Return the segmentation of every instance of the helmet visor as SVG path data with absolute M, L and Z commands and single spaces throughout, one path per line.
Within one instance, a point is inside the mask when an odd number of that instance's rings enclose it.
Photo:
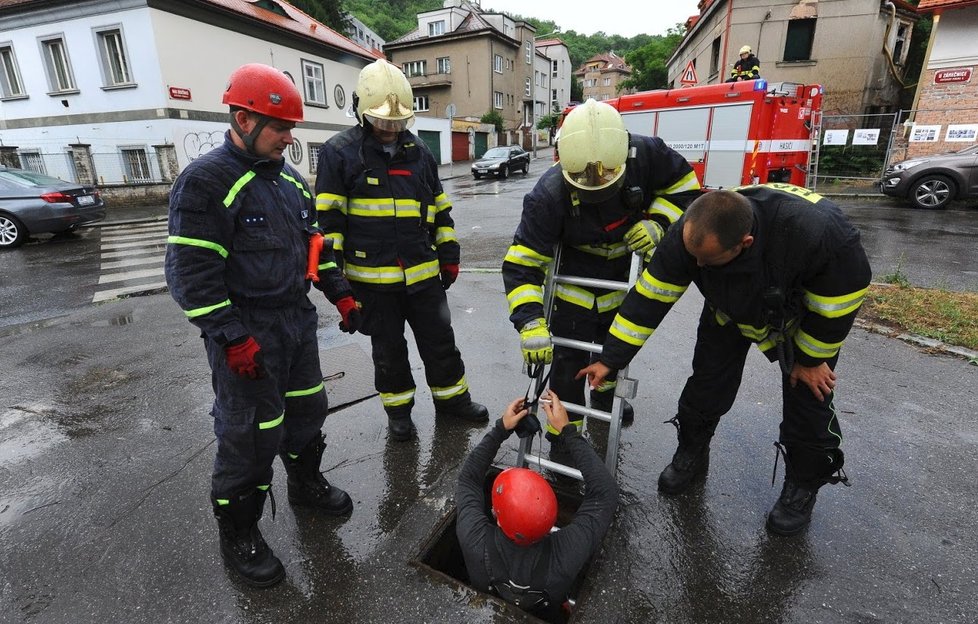
M 570 184 L 579 189 L 585 191 L 602 189 L 611 185 L 620 178 L 625 168 L 624 164 L 614 168 L 606 168 L 599 162 L 592 162 L 587 164 L 583 170 L 578 172 L 571 172 L 564 170 L 563 174 L 565 178 Z
M 414 116 L 402 119 L 387 119 L 382 117 L 378 117 L 365 113 L 364 117 L 371 125 L 382 131 L 391 132 L 400 132 L 406 130 L 412 126 L 414 121 Z

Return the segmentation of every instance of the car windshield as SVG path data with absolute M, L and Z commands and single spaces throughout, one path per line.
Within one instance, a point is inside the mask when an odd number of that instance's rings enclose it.
M 482 157 L 486 159 L 493 158 L 506 158 L 508 155 L 508 148 L 497 147 L 488 150 Z
M 49 176 L 25 170 L 4 168 L 6 169 L 0 169 L 0 179 L 22 187 L 38 187 L 43 186 L 45 187 L 63 185 L 66 181 Z

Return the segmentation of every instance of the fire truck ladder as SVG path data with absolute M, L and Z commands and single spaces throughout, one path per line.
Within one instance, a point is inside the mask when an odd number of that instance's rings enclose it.
M 813 110 L 810 119 L 811 126 L 810 131 L 810 139 L 811 143 L 806 178 L 806 187 L 812 190 L 816 190 L 821 138 L 820 134 L 822 125 L 822 112 Z
M 617 382 L 611 410 L 607 412 L 572 403 L 561 401 L 567 412 L 610 423 L 605 460 L 605 464 L 612 475 L 616 472 L 618 450 L 624 406 L 623 400 L 634 398 L 637 388 L 637 381 L 627 377 L 627 366 L 617 372 Z M 642 266 L 642 256 L 633 253 L 628 282 L 615 281 L 556 274 L 556 267 L 560 266 L 562 245 L 559 245 L 545 283 L 544 302 L 545 318 L 549 327 L 552 313 L 557 283 L 627 292 L 637 280 Z M 517 460 L 517 466 L 526 467 L 529 463 L 562 475 L 583 480 L 581 472 L 575 468 L 543 458 L 540 451 L 532 453 L 532 437 L 520 438 Z M 552 335 L 553 346 L 576 349 L 596 354 L 602 353 L 602 344 L 586 342 Z M 540 397 L 546 377 L 543 373 L 544 366 L 539 366 L 535 376 L 535 389 L 532 398 Z M 530 413 L 536 416 L 538 408 L 535 402 Z M 546 418 L 541 413 L 540 423 L 545 424 Z

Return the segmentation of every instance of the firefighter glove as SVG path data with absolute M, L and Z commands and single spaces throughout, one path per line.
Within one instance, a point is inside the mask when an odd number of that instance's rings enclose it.
M 625 235 L 624 240 L 630 251 L 644 254 L 650 252 L 657 244 L 661 239 L 663 235 L 663 229 L 658 223 L 648 220 L 642 220 L 632 226 Z
M 235 374 L 252 379 L 257 379 L 265 375 L 260 364 L 260 346 L 251 335 L 237 340 L 225 347 L 225 351 L 229 368 Z
M 521 347 L 524 362 L 531 365 L 552 363 L 553 355 L 553 347 L 550 333 L 544 318 L 538 318 L 525 324 L 520 331 Z
M 441 274 L 441 281 L 444 289 L 448 290 L 452 284 L 456 281 L 459 271 L 459 264 L 442 264 L 440 268 Z
M 359 330 L 362 325 L 362 315 L 360 311 L 360 304 L 351 296 L 345 296 L 337 301 L 335 305 L 340 313 L 342 318 L 339 324 L 339 328 L 343 331 L 352 334 Z

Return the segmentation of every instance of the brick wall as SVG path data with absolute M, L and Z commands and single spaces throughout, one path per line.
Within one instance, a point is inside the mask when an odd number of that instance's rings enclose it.
M 969 82 L 935 84 L 934 77 L 937 70 L 926 70 L 922 72 L 920 95 L 914 121 L 919 125 L 940 125 L 939 141 L 934 142 L 916 142 L 907 144 L 907 156 L 912 157 L 958 150 L 967 147 L 969 143 L 943 141 L 948 124 L 978 124 L 978 67 L 972 67 L 972 75 Z

